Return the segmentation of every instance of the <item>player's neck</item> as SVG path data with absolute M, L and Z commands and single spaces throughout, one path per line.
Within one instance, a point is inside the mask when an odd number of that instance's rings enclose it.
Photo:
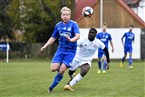
M 61 21 L 64 23 L 62 24 L 67 24 L 70 20 L 68 20 L 67 22 Z

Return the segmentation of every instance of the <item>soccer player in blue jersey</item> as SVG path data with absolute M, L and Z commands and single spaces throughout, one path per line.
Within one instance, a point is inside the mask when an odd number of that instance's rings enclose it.
M 114 52 L 114 49 L 112 39 L 111 34 L 110 34 L 106 32 L 107 28 L 107 24 L 105 22 L 102 26 L 103 31 L 97 34 L 96 37 L 98 39 L 102 41 L 105 45 L 108 50 L 108 46 L 109 40 L 112 48 L 112 52 Z M 105 74 L 106 72 L 107 74 L 106 69 L 106 65 L 107 63 L 104 51 L 103 50 L 99 48 L 98 51 L 98 65 L 99 71 L 98 69 L 98 74 L 102 73 L 101 72 Z M 103 69 L 102 66 L 102 59 L 104 61 L 103 64 Z
M 40 50 L 41 51 L 42 51 L 47 47 L 53 43 L 54 43 L 54 42 L 58 37 L 59 39 L 59 45 L 57 50 L 52 60 L 51 67 L 51 71 L 53 72 L 58 71 L 58 72 L 55 77 L 53 82 L 48 89 L 48 92 L 52 92 L 52 91 L 58 84 L 62 79 L 63 77 L 64 72 L 70 67 L 70 61 L 71 63 L 76 53 L 77 45 L 77 41 L 80 37 L 80 33 L 78 24 L 75 21 L 71 20 L 70 21 L 71 14 L 71 10 L 69 8 L 65 7 L 64 6 L 61 10 L 61 19 L 63 20 L 56 24 L 56 25 L 54 29 L 54 31 L 50 38 L 47 42 Z
M 124 56 L 121 61 L 120 63 L 120 67 L 123 67 L 123 62 L 124 62 L 127 55 L 127 52 L 129 52 L 129 56 L 128 63 L 130 69 L 132 69 L 133 68 L 132 63 L 132 50 L 133 50 L 132 46 L 132 42 L 134 42 L 135 35 L 132 31 L 133 29 L 133 25 L 130 25 L 129 29 L 131 29 L 129 31 L 125 33 L 121 39 L 122 43 L 124 46 Z M 125 43 L 123 40 L 125 37 Z

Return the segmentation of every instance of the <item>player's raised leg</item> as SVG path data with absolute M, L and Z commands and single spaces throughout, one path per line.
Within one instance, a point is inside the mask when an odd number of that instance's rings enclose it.
M 72 86 L 79 82 L 81 79 L 82 81 L 82 78 L 86 75 L 90 68 L 90 65 L 87 63 L 81 66 L 81 72 L 74 77 L 69 83 L 69 84 L 64 86 L 64 90 L 69 90 L 74 91 L 74 89 L 72 89 Z
M 66 71 L 68 67 L 64 64 L 61 64 L 60 69 L 59 67 L 59 71 L 54 78 L 54 80 L 50 87 L 49 86 L 48 92 L 52 92 L 53 88 L 57 86 L 60 81 L 62 80 L 64 72 Z M 53 66 L 55 66 L 54 64 Z

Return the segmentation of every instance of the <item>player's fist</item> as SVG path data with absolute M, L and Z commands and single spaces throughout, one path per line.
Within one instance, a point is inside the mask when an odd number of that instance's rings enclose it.
M 66 36 L 66 37 L 69 42 L 71 42 L 71 38 L 68 36 Z
M 46 47 L 44 45 L 40 50 L 40 51 L 44 51 Z

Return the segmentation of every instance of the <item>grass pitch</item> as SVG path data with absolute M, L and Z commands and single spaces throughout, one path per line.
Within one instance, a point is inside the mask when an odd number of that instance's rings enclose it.
M 48 93 L 47 90 L 49 86 L 52 82 L 54 77 L 56 74 L 56 72 L 54 73 L 50 71 L 50 60 L 40 61 L 26 60 L 24 61 L 12 61 L 8 63 L 2 62 L 0 62 L 0 97 L 52 97 L 145 97 L 145 62 L 138 61 L 134 61 L 133 64 L 134 68 L 132 69 L 128 69 L 127 63 L 128 62 L 124 63 L 124 68 L 120 68 L 119 66 L 119 62 L 111 62 L 110 67 L 111 65 L 110 70 L 108 70 L 107 74 L 97 74 L 98 67 L 97 66 L 97 61 L 92 61 L 92 66 L 90 70 L 86 76 L 80 82 L 73 86 L 75 90 L 74 92 L 70 91 L 64 91 L 63 88 L 64 86 L 67 82 L 69 78 L 67 72 L 65 72 L 64 78 L 54 90 L 52 93 Z M 80 72 L 78 68 L 77 73 Z

